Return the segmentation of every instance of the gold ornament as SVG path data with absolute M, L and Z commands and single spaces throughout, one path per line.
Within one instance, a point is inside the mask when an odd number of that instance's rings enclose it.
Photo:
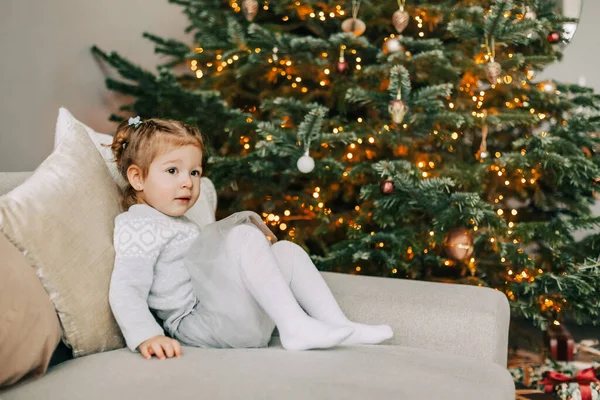
M 366 24 L 361 20 L 357 18 L 349 18 L 344 20 L 341 27 L 344 32 L 352 32 L 355 37 L 359 37 L 365 32 L 366 28 Z
M 390 38 L 384 42 L 383 46 L 383 50 L 384 54 L 389 54 L 399 52 L 404 52 L 405 50 L 404 48 L 397 38 Z
M 402 33 L 408 25 L 410 18 L 409 14 L 401 8 L 401 9 L 394 12 L 392 16 L 392 21 L 394 26 L 398 33 Z
M 487 78 L 492 84 L 496 84 L 499 77 L 502 71 L 501 66 L 499 63 L 495 62 L 493 58 L 492 57 L 490 61 L 486 66 L 486 74 Z
M 405 0 L 398 0 L 399 9 L 393 13 L 392 18 L 392 22 L 394 26 L 398 33 L 402 33 L 408 25 L 410 18 L 409 14 L 405 10 Z
M 444 240 L 444 248 L 447 255 L 451 258 L 458 261 L 464 260 L 470 257 L 474 250 L 473 236 L 469 230 L 465 228 L 452 228 L 447 234 Z
M 247 21 L 252 21 L 256 15 L 257 15 L 259 6 L 257 0 L 243 0 L 242 3 L 242 7 L 243 13 Z
M 402 123 L 407 112 L 409 108 L 408 103 L 398 98 L 390 101 L 388 106 L 388 110 L 391 116 L 394 123 L 398 124 Z
M 532 10 L 529 6 L 526 6 L 525 9 L 524 18 L 531 20 L 536 20 L 537 16 L 536 12 Z

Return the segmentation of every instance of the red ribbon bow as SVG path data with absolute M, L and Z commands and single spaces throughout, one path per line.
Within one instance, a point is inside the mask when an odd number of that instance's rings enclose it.
M 547 393 L 552 393 L 556 385 L 564 383 L 572 383 L 570 382 L 578 383 L 582 399 L 583 400 L 592 400 L 592 395 L 590 385 L 593 382 L 597 382 L 598 380 L 595 375 L 593 368 L 588 368 L 577 373 L 573 378 L 561 373 L 553 371 L 549 371 L 544 374 L 544 379 L 539 383 L 545 386 L 544 390 Z

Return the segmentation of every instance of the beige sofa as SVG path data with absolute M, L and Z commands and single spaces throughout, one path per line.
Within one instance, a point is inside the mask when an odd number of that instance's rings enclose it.
M 45 399 L 228 399 L 515 399 L 515 391 L 512 379 L 506 368 L 509 319 L 509 307 L 505 295 L 491 289 L 459 285 L 322 273 L 345 312 L 353 319 L 361 322 L 390 324 L 394 331 L 394 338 L 382 345 L 341 347 L 323 351 L 292 352 L 283 350 L 275 336 L 267 349 L 209 349 L 185 348 L 182 358 L 149 361 L 125 348 L 77 358 L 51 367 L 43 377 L 18 384 L 0 392 L 1 400 Z M 29 173 L 0 173 L 0 195 L 19 185 Z

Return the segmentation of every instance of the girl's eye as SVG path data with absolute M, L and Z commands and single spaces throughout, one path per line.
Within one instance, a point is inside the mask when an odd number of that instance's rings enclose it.
M 197 170 L 193 170 L 191 173 L 192 176 L 199 176 L 200 174 L 201 173 Z
M 175 174 L 177 171 L 177 169 L 175 168 L 170 168 L 166 171 L 170 174 Z

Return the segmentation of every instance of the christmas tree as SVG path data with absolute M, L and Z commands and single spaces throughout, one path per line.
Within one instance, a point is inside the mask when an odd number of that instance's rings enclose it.
M 590 207 L 600 186 L 600 125 L 600 97 L 586 87 L 536 80 L 536 74 L 561 57 L 564 23 L 572 21 L 556 13 L 554 0 L 391 1 L 233 0 L 169 0 L 182 7 L 189 20 L 190 44 L 145 34 L 169 61 L 159 66 L 156 74 L 143 70 L 124 57 L 93 47 L 93 52 L 117 70 L 123 79 L 107 79 L 108 88 L 135 98 L 120 111 L 148 117 L 174 118 L 199 126 L 208 142 L 205 169 L 220 193 L 219 217 L 244 209 L 259 212 L 280 238 L 295 241 L 307 249 L 320 269 L 349 273 L 461 283 L 495 288 L 508 295 L 514 316 L 525 316 L 541 326 L 569 315 L 581 323 L 598 315 L 600 233 L 575 241 L 575 230 L 600 227 L 600 218 L 591 216 Z

